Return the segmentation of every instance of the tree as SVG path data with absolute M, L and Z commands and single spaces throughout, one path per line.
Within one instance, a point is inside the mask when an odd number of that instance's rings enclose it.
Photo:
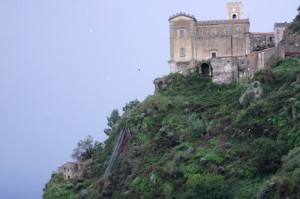
M 111 114 L 110 117 L 107 117 L 107 121 L 108 121 L 107 125 L 111 128 L 112 128 L 116 125 L 117 121 L 121 118 L 117 109 L 114 109 Z
M 93 148 L 95 144 L 92 136 L 90 135 L 88 135 L 85 139 L 81 140 L 77 143 L 77 147 L 73 149 L 73 153 L 71 155 L 72 158 L 75 159 L 79 159 L 80 157 L 84 160 L 85 160 L 89 159 L 93 157 Z
M 138 105 L 139 103 L 140 102 L 136 99 L 132 101 L 131 101 L 128 103 L 126 103 L 125 107 L 122 108 L 123 111 L 126 112 L 132 109 Z
M 110 135 L 112 130 L 117 123 L 120 119 L 121 118 L 117 109 L 114 109 L 111 114 L 110 117 L 107 117 L 107 122 L 108 120 L 107 124 L 109 128 L 104 129 L 104 133 L 109 136 Z

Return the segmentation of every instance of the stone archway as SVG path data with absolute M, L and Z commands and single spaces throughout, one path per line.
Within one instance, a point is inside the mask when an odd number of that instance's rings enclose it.
M 202 63 L 200 67 L 201 67 L 201 74 L 209 76 L 207 75 L 210 75 L 210 67 L 208 63 Z

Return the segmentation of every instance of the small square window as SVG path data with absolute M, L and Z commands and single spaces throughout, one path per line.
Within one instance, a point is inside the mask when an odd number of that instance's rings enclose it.
M 216 52 L 212 52 L 212 58 L 215 58 L 216 56 Z
M 179 32 L 179 38 L 184 38 L 185 36 L 185 30 L 184 29 L 180 29 Z

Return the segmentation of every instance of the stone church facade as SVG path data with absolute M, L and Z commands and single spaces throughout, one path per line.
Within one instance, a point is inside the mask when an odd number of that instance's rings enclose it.
M 197 70 L 201 73 L 212 76 L 212 81 L 216 83 L 227 83 L 239 79 L 244 76 L 252 77 L 254 72 L 265 67 L 271 56 L 284 56 L 278 47 L 278 45 L 282 38 L 283 33 L 288 24 L 284 23 L 274 25 L 274 32 L 261 33 L 249 31 L 250 23 L 249 19 L 243 18 L 243 7 L 241 2 L 231 2 L 226 4 L 227 12 L 227 19 L 223 20 L 219 20 L 197 21 L 194 16 L 184 13 L 179 13 L 169 18 L 170 42 L 170 59 L 169 61 L 171 73 L 178 72 L 185 73 L 193 70 Z

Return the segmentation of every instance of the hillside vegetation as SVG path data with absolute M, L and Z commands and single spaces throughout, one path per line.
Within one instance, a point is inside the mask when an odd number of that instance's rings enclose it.
M 220 199 L 285 198 L 298 199 L 300 195 L 300 58 L 290 58 L 279 62 L 271 68 L 257 73 L 251 82 L 243 81 L 219 85 L 212 83 L 210 79 L 197 73 L 193 73 L 185 77 L 180 74 L 171 74 L 167 77 L 168 87 L 148 97 L 142 102 L 126 109 L 125 113 L 110 130 L 109 137 L 105 142 L 105 148 L 94 149 L 93 162 L 89 171 L 80 179 L 68 182 L 63 180 L 60 174 L 55 174 L 45 187 L 43 199 L 91 198 L 187 198 Z M 109 176 L 102 178 L 115 142 L 116 137 L 122 128 L 126 134 Z M 248 95 L 240 105 L 239 99 L 253 81 L 259 81 L 264 93 L 260 98 L 256 99 Z

